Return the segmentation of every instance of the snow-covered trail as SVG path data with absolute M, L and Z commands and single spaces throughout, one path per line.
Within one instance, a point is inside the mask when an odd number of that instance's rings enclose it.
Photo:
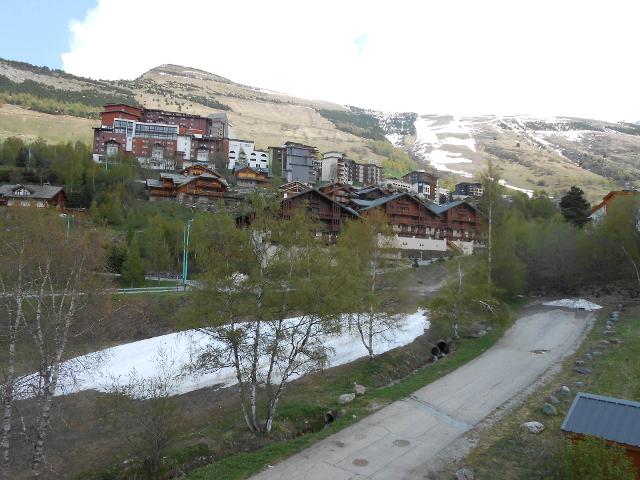
M 181 394 L 207 387 L 217 386 L 221 388 L 231 386 L 237 383 L 235 371 L 232 367 L 220 368 L 214 372 L 201 374 L 183 373 L 184 368 L 191 363 L 194 351 L 212 341 L 211 337 L 197 330 L 191 330 L 183 332 L 169 334 L 117 346 L 72 359 L 63 364 L 61 380 L 56 395 L 62 395 L 88 390 L 109 391 L 116 385 L 128 384 L 133 378 L 137 382 L 155 378 L 159 375 L 172 376 L 173 394 Z M 410 343 L 416 338 L 424 333 L 429 324 L 422 309 L 414 313 L 403 317 L 400 328 L 387 338 L 378 338 L 375 342 L 374 352 L 381 353 Z M 329 350 L 327 368 L 345 364 L 367 355 L 367 351 L 355 333 L 351 334 L 345 332 L 339 335 L 326 337 L 324 344 Z M 290 381 L 298 377 L 292 376 Z

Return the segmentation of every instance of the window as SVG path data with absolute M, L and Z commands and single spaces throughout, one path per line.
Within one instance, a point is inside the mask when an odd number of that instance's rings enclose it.
M 158 161 L 163 159 L 164 155 L 164 147 L 160 144 L 155 144 L 152 149 L 151 159 Z M 153 164 L 156 165 L 157 167 L 157 164 Z
M 119 146 L 117 142 L 113 141 L 110 141 L 106 143 L 105 148 L 105 152 L 106 156 L 113 156 L 117 155 L 119 148 Z
M 201 147 L 199 148 L 198 148 L 196 157 L 197 161 L 203 162 L 207 162 L 208 160 L 208 151 L 205 147 Z

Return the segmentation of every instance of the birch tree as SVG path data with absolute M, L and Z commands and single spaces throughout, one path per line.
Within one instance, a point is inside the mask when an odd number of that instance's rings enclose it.
M 200 278 L 200 289 L 196 296 L 198 306 L 194 316 L 196 324 L 210 341 L 196 348 L 194 352 L 197 370 L 209 371 L 231 366 L 235 372 L 243 414 L 248 427 L 253 433 L 262 434 L 271 431 L 279 402 L 288 380 L 321 367 L 328 354 L 322 339 L 338 330 L 335 312 L 332 308 L 335 283 L 329 280 L 330 259 L 321 237 L 316 236 L 317 227 L 300 212 L 295 213 L 290 220 L 281 221 L 277 205 L 258 208 L 247 228 L 236 228 L 232 218 L 224 215 L 194 221 L 194 243 L 199 264 L 204 272 Z
M 17 222 L 16 229 L 25 229 L 24 234 L 31 237 L 23 253 L 29 260 L 28 269 L 23 270 L 26 280 L 13 296 L 16 303 L 16 314 L 32 356 L 36 373 L 28 377 L 25 394 L 34 396 L 37 404 L 35 417 L 31 419 L 28 435 L 32 444 L 31 473 L 34 479 L 40 478 L 45 460 L 45 446 L 51 415 L 52 401 L 62 375 L 74 375 L 73 368 L 62 370 L 62 364 L 73 341 L 85 331 L 93 321 L 103 315 L 90 308 L 97 305 L 96 298 L 102 300 L 107 297 L 95 294 L 101 293 L 100 276 L 95 274 L 102 268 L 102 256 L 97 249 L 97 242 L 77 230 L 71 238 L 67 238 L 64 222 L 56 215 L 45 212 L 31 212 L 24 211 L 15 213 Z
M 356 332 L 357 336 L 367 351 L 369 358 L 375 357 L 375 341 L 379 338 L 390 338 L 400 326 L 401 316 L 398 308 L 401 301 L 401 283 L 389 265 L 389 258 L 396 255 L 398 251 L 393 244 L 393 232 L 385 214 L 379 210 L 372 210 L 361 220 L 349 222 L 338 240 L 338 262 L 343 286 L 340 297 L 346 314 L 347 328 Z
M 8 211 L 1 220 L 0 227 L 4 231 L 0 238 L 0 300 L 4 314 L 2 321 L 2 333 L 0 339 L 2 350 L 0 357 L 2 361 L 0 369 L 0 398 L 2 402 L 2 421 L 0 439 L 0 480 L 7 480 L 10 474 L 11 460 L 11 442 L 13 423 L 14 402 L 18 392 L 17 363 L 19 332 L 23 322 L 25 302 L 31 287 L 30 282 L 33 274 L 32 270 L 31 253 L 34 247 L 34 235 L 29 229 L 30 222 L 16 218 L 15 211 Z

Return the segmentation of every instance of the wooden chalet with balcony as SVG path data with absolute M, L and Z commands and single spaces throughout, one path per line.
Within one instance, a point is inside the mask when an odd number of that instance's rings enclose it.
M 475 206 L 463 200 L 461 200 L 440 205 L 430 204 L 429 208 L 441 217 L 441 227 L 444 237 L 451 241 L 463 241 L 468 242 L 480 240 L 483 220 L 483 216 Z
M 297 181 L 292 181 L 294 182 L 289 182 L 282 185 L 278 187 L 278 191 L 279 191 L 283 198 L 287 198 L 289 196 L 311 189 L 313 185 Z
M 16 184 L 14 185 L 4 185 L 0 186 L 0 206 L 12 206 L 32 208 L 55 208 L 64 211 L 67 197 L 62 186 L 26 184 Z
M 288 196 L 282 200 L 281 209 L 283 219 L 290 219 L 293 211 L 297 209 L 303 209 L 313 220 L 321 222 L 324 226 L 324 233 L 329 234 L 333 239 L 339 233 L 344 224 L 347 219 L 352 219 L 359 218 L 360 215 L 353 209 L 336 201 L 327 195 L 316 189 L 309 189 L 302 192 Z
M 245 166 L 234 171 L 237 187 L 248 187 L 252 188 L 261 187 L 269 186 L 269 176 L 264 172 L 256 170 L 248 166 Z
M 222 198 L 228 189 L 226 180 L 214 170 L 202 165 L 192 165 L 178 174 L 162 173 L 159 180 L 153 179 L 147 179 L 145 185 L 149 200 L 154 201 L 172 199 L 182 203 L 207 204 Z
M 334 182 L 322 186 L 318 188 L 318 190 L 334 200 L 345 205 L 350 205 L 354 192 L 356 192 L 356 188 L 344 183 L 338 182 Z
M 395 234 L 402 236 L 408 236 L 426 238 L 440 238 L 443 234 L 440 216 L 434 212 L 424 203 L 412 194 L 401 192 L 372 200 L 355 199 L 354 202 L 362 216 L 373 210 L 381 209 L 387 216 Z

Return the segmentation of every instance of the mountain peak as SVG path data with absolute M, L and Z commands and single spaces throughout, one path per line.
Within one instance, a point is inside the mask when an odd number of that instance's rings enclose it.
M 203 80 L 211 80 L 219 82 L 232 84 L 232 81 L 224 77 L 196 68 L 172 64 L 162 64 L 147 71 L 140 77 L 145 79 L 155 75 L 166 76 L 170 76 Z

